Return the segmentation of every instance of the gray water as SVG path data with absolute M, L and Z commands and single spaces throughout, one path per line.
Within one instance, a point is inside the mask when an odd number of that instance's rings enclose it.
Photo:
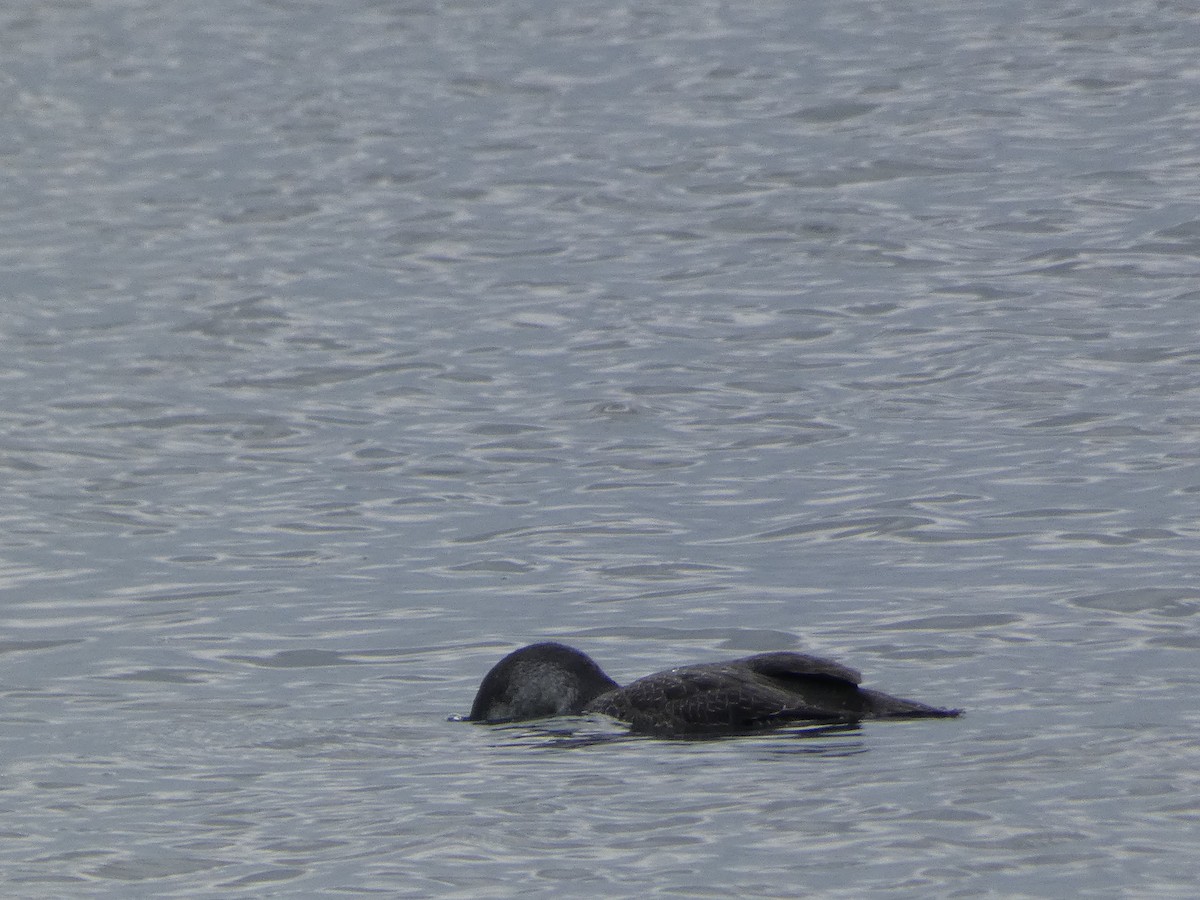
M 0 466 L 0 892 L 4 896 L 987 896 L 1194 897 L 1200 835 L 1200 584 L 1196 576 L 1200 463 L 1200 12 L 1193 3 L 773 2 L 208 2 L 11 3 L 0 14 Z M 969 711 L 966 718 L 701 742 L 624 739 L 597 721 L 495 728 L 459 723 L 484 672 L 511 648 L 547 636 L 584 648 L 620 681 L 677 664 L 794 647 L 861 667 L 870 686 Z

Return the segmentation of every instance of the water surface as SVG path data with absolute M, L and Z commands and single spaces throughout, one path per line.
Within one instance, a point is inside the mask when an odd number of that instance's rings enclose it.
M 52 4 L 0 13 L 0 283 L 0 459 L 6 486 L 0 546 L 0 882 L 5 896 L 648 896 L 1194 896 L 1199 813 L 1196 551 L 1200 421 L 1198 15 L 1188 4 L 793 3 L 575 6 L 541 2 L 292 4 L 125 2 Z M 457 724 L 485 670 L 512 648 L 547 636 L 582 647 L 622 682 L 674 664 L 794 647 L 858 666 L 872 687 L 968 710 L 966 718 L 709 742 L 593 739 L 592 732 Z

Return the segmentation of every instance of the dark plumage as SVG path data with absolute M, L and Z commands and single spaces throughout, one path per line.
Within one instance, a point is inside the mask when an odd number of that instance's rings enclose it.
M 518 721 L 557 715 L 602 713 L 629 724 L 634 731 L 666 735 L 730 733 L 760 729 L 795 722 L 853 722 L 868 718 L 957 717 L 961 710 L 939 708 L 860 687 L 860 673 L 837 662 L 787 651 L 765 653 L 730 661 L 683 666 L 646 676 L 623 688 L 606 675 L 592 659 L 577 649 L 548 641 L 524 647 L 503 658 L 484 676 L 469 716 L 472 721 L 495 722 Z

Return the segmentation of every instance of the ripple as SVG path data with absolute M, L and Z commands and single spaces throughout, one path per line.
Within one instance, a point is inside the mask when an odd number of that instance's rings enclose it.
M 1146 612 L 1170 618 L 1187 617 L 1200 612 L 1200 590 L 1184 588 L 1133 588 L 1072 597 L 1068 602 L 1082 608 L 1132 614 Z
M 936 519 L 914 516 L 880 515 L 874 516 L 838 519 L 804 523 L 771 530 L 752 535 L 748 539 L 763 541 L 778 540 L 801 536 L 827 534 L 830 539 L 842 539 L 863 536 L 904 535 L 926 526 L 936 524 Z
M 8 640 L 0 641 L 0 654 L 35 651 L 58 648 L 83 643 L 83 639 L 69 639 L 65 640 Z
M 313 649 L 296 649 L 292 650 L 282 650 L 268 656 L 228 655 L 223 658 L 230 661 L 270 668 L 307 668 L 331 666 L 354 665 L 359 661 L 349 658 L 344 652 Z
M 952 614 L 929 616 L 890 622 L 884 627 L 895 630 L 951 631 L 1001 627 L 1015 624 L 1024 621 L 1021 616 L 1013 614 L 982 614 Z

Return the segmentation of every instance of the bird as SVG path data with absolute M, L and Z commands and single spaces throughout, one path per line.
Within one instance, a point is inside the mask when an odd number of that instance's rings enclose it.
M 862 687 L 859 671 L 828 659 L 790 651 L 768 652 L 726 661 L 686 665 L 651 674 L 622 687 L 584 652 L 558 642 L 540 642 L 517 649 L 500 660 L 483 678 L 467 720 L 484 723 L 518 722 L 553 716 L 602 714 L 627 724 L 632 732 L 663 736 L 713 735 L 752 732 L 795 723 L 854 723 L 864 719 L 893 718 L 956 717 L 962 710 L 936 707 Z

